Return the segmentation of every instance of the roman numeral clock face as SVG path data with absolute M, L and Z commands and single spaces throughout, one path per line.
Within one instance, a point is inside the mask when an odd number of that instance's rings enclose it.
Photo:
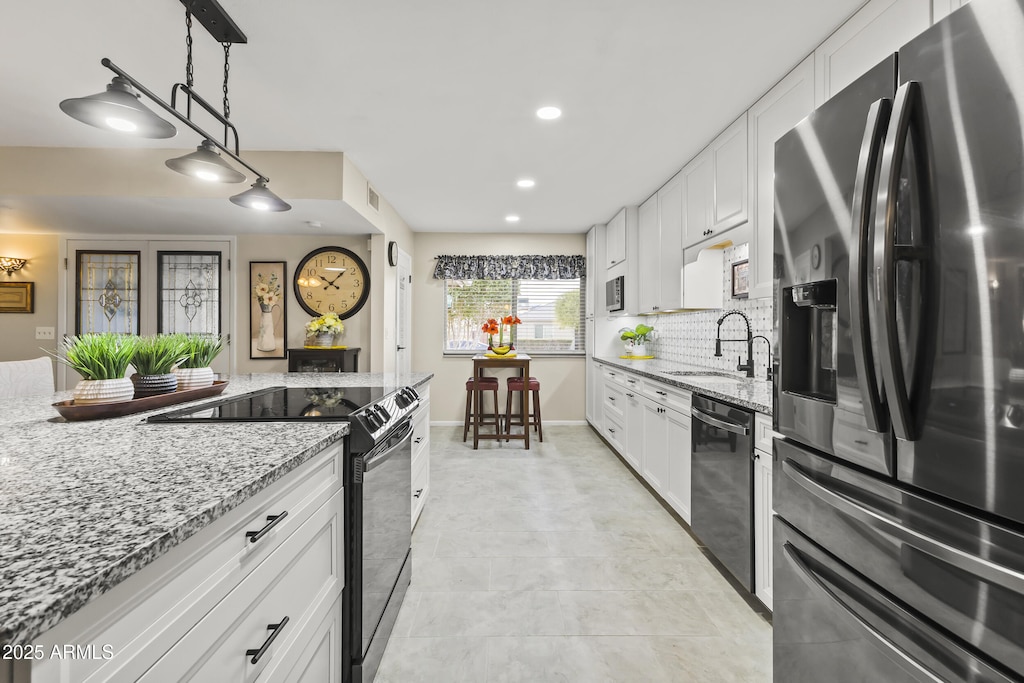
M 294 289 L 296 297 L 302 307 L 312 315 L 317 316 L 328 313 L 335 313 L 342 319 L 349 318 L 361 309 L 368 297 L 370 288 L 368 269 L 363 261 L 353 252 L 341 247 L 325 247 L 307 254 L 301 261 L 294 275 Z

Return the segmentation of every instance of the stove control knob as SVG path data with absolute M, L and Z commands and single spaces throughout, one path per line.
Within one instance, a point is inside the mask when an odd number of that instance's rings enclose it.
M 395 401 L 399 408 L 403 409 L 409 406 L 411 402 L 404 392 L 404 390 L 400 390 L 395 396 Z
M 371 428 L 373 432 L 377 430 L 383 425 L 379 419 L 375 414 L 371 408 L 367 410 L 364 414 L 364 419 Z
M 388 421 L 391 417 L 390 413 L 386 409 L 383 405 L 377 404 L 374 408 L 374 410 L 383 423 Z
M 1021 427 L 1022 423 L 1024 423 L 1024 407 L 1017 405 L 1010 405 L 1007 410 L 1006 415 L 1008 422 L 1015 427 Z

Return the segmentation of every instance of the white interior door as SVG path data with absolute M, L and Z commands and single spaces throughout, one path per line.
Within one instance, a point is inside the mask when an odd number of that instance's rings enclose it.
M 396 360 L 395 369 L 399 377 L 406 377 L 411 371 L 411 339 L 410 335 L 411 327 L 411 257 L 404 251 L 398 248 L 397 277 L 397 301 L 396 310 L 397 314 L 396 327 Z
M 70 239 L 66 242 L 67 274 L 62 305 L 65 315 L 64 334 L 107 331 L 143 335 L 178 332 L 217 333 L 227 336 L 229 346 L 213 362 L 214 373 L 229 374 L 233 366 L 229 332 L 234 315 L 229 262 L 231 246 L 229 241 L 120 239 Z M 71 388 L 81 378 L 67 368 L 58 377 L 58 389 Z

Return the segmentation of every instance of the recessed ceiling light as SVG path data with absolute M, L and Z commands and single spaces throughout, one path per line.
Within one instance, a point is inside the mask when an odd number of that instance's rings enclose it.
M 524 178 L 517 180 L 516 185 L 520 188 L 530 188 L 534 187 L 536 183 L 534 179 L 528 178 Z
M 561 116 L 562 112 L 560 108 L 552 106 L 546 106 L 536 110 L 536 115 L 540 118 L 546 120 L 553 120 L 558 118 Z
M 506 223 L 507 222 L 512 223 L 516 223 L 520 221 L 520 216 L 512 214 L 505 216 Z

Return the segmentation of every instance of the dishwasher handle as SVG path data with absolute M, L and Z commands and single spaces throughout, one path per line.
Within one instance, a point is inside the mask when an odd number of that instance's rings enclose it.
M 719 417 L 709 413 L 699 408 L 691 407 L 691 413 L 693 417 L 705 423 L 719 428 L 731 433 L 746 436 L 749 434 L 750 430 L 749 426 Z

